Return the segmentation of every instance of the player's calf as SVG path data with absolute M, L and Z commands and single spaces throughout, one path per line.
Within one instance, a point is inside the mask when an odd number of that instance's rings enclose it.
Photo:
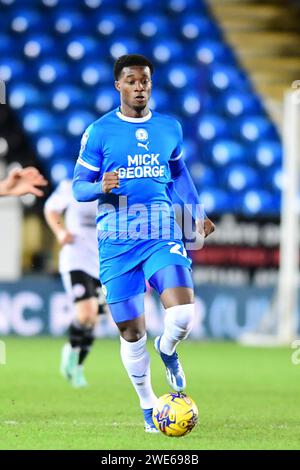
M 62 352 L 60 369 L 63 376 L 67 378 L 75 388 L 87 386 L 87 382 L 84 376 L 83 363 L 89 353 L 94 340 L 94 334 L 93 332 L 94 328 L 86 327 L 82 325 L 75 319 L 70 326 L 69 331 L 69 343 L 64 346 Z
M 185 305 L 180 305 L 168 308 L 166 311 L 164 332 L 162 336 L 155 339 L 155 348 L 160 355 L 166 368 L 166 373 L 167 379 L 171 387 L 176 391 L 183 391 L 186 387 L 186 382 L 185 375 L 179 360 L 176 348 L 180 341 L 186 338 L 192 329 L 194 314 L 194 304 L 187 304 Z

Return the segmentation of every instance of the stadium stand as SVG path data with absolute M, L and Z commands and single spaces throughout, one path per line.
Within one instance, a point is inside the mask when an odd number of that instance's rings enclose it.
M 81 135 L 86 127 L 95 119 L 118 105 L 118 95 L 113 86 L 112 66 L 115 59 L 125 53 L 143 53 L 153 61 L 156 69 L 154 76 L 154 91 L 151 103 L 153 109 L 174 115 L 182 122 L 185 136 L 185 158 L 208 213 L 219 214 L 230 211 L 240 215 L 254 216 L 258 214 L 270 215 L 279 213 L 280 193 L 281 141 L 276 128 L 265 109 L 259 96 L 231 48 L 226 42 L 218 23 L 205 2 L 200 0 L 159 0 L 152 2 L 145 0 L 110 1 L 106 0 L 42 0 L 36 1 L 0 0 L 0 75 L 7 83 L 9 105 L 15 112 L 36 153 L 39 163 L 54 185 L 71 174 L 77 154 Z

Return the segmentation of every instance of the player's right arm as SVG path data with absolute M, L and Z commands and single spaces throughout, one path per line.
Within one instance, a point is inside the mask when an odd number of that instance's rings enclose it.
M 101 170 L 102 152 L 100 139 L 95 130 L 92 124 L 86 131 L 82 137 L 80 153 L 75 167 L 73 181 L 73 194 L 76 200 L 80 202 L 86 202 L 95 200 L 99 198 L 101 194 L 108 193 L 113 189 L 119 187 L 119 176 L 117 171 L 104 173 L 102 178 L 99 182 L 100 168 Z
M 58 242 L 62 247 L 63 245 L 73 243 L 74 239 L 74 235 L 68 231 L 65 225 L 64 220 L 62 215 L 70 203 L 72 198 L 72 192 L 69 181 L 63 181 L 47 200 L 44 207 L 44 215 L 47 223 L 50 228 L 55 236 Z

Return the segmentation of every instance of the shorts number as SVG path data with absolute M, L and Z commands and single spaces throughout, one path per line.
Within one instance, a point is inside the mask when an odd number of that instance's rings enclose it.
M 169 242 L 168 245 L 173 245 L 171 249 L 170 248 L 170 253 L 172 253 L 177 254 L 186 258 L 187 258 L 187 254 L 186 250 L 183 246 L 178 243 L 174 242 Z M 180 251 L 181 249 L 182 251 L 182 252 Z

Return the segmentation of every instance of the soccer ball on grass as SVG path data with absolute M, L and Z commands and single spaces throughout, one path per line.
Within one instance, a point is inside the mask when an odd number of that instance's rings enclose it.
M 198 421 L 198 410 L 196 405 L 192 398 L 181 392 L 175 392 L 166 394 L 160 397 L 153 408 L 153 421 L 157 429 L 167 436 L 176 437 L 180 437 L 186 435 L 194 428 Z

